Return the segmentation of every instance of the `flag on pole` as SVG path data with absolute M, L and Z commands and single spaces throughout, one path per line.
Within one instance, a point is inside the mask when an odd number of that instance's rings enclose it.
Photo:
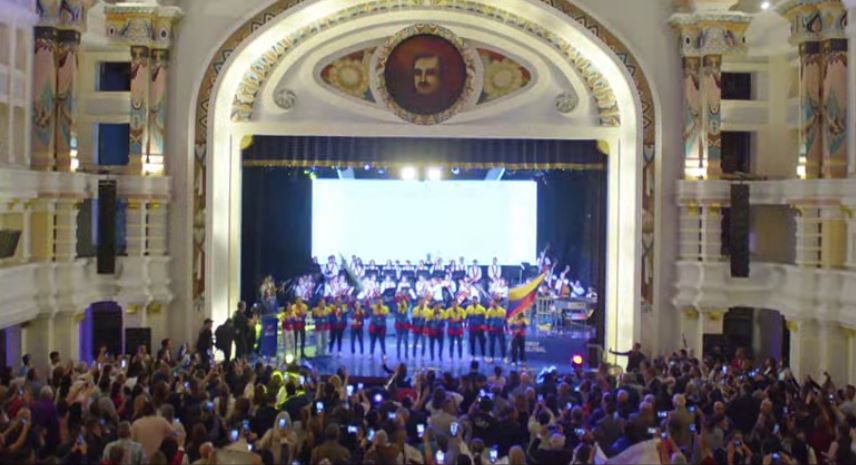
M 507 313 L 507 319 L 513 318 L 518 314 L 523 312 L 529 308 L 535 301 L 538 288 L 546 278 L 546 272 L 543 272 L 531 280 L 525 283 L 513 288 L 509 292 L 509 309 Z
M 340 254 L 340 259 L 343 268 L 345 272 L 350 285 L 354 288 L 354 296 L 358 295 L 363 289 L 362 283 L 357 277 L 353 270 L 346 260 L 344 256 Z

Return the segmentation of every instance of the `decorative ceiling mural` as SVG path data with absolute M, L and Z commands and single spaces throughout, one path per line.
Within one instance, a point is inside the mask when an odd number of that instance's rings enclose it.
M 378 76 L 378 85 L 372 86 L 372 62 L 376 63 L 375 68 L 386 63 L 382 54 L 392 52 L 391 48 L 402 43 L 405 37 L 421 36 L 418 40 L 410 40 L 409 45 L 430 47 L 425 36 L 443 36 L 437 26 L 429 25 L 421 25 L 405 29 L 403 38 L 401 33 L 369 47 L 334 58 L 320 66 L 319 77 L 324 86 L 335 92 L 371 105 L 390 109 L 409 121 L 424 124 L 433 124 L 447 118 L 437 118 L 429 119 L 410 116 L 421 112 L 407 112 L 393 100 L 382 95 L 387 87 L 382 81 L 386 80 Z M 533 82 L 533 73 L 525 66 L 502 52 L 486 48 L 478 44 L 472 45 L 460 40 L 461 47 L 473 53 L 481 65 L 472 64 L 475 82 L 471 87 L 480 91 L 469 107 L 465 106 L 461 111 L 480 105 L 493 102 L 519 94 Z M 407 69 L 407 73 L 397 72 L 402 84 L 409 84 L 413 70 Z M 441 69 L 451 72 L 451 62 Z M 450 33 L 443 32 L 453 40 L 459 40 Z
M 371 58 L 376 48 L 372 47 L 348 54 L 333 61 L 322 68 L 320 76 L 324 83 L 335 90 L 352 97 L 372 103 L 376 101 L 370 90 L 369 79 L 369 69 Z

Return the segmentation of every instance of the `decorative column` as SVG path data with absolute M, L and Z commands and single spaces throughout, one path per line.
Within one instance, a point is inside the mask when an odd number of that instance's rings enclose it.
M 721 69 L 723 57 L 745 53 L 746 47 L 744 34 L 752 18 L 742 13 L 727 11 L 737 0 L 695 0 L 687 3 L 683 10 L 674 14 L 669 23 L 679 32 L 683 66 L 684 126 L 683 130 L 685 179 L 719 178 L 722 174 L 721 161 Z
M 131 56 L 130 109 L 130 127 L 129 162 L 127 168 L 127 174 L 143 174 L 143 160 L 146 154 L 146 146 L 148 135 L 148 88 L 150 79 L 149 58 L 149 47 L 136 45 L 130 48 Z
M 849 333 L 846 328 L 835 322 L 823 322 L 818 324 L 819 340 L 819 362 L 818 369 L 826 370 L 837 383 L 848 378 L 850 365 L 854 362 L 849 351 Z
M 679 258 L 682 260 L 689 260 L 700 261 L 702 256 L 702 232 L 701 209 L 700 205 L 680 205 L 680 218 L 679 229 L 680 233 Z
M 39 199 L 31 201 L 30 206 L 30 218 L 28 231 L 31 256 L 33 261 L 52 261 L 54 258 L 54 237 L 53 233 L 54 223 L 55 201 L 48 199 Z
M 63 198 L 56 201 L 53 229 L 54 246 L 54 260 L 58 262 L 70 262 L 74 261 L 77 255 L 77 218 L 80 201 L 76 199 L 71 199 Z
M 820 367 L 820 358 L 818 352 L 818 328 L 815 322 L 808 320 L 794 320 L 786 322 L 786 326 L 790 333 L 790 344 L 789 365 L 796 379 L 802 379 L 807 375 L 817 376 L 816 370 Z
M 788 0 L 778 5 L 778 11 L 789 20 L 791 27 L 790 41 L 799 47 L 800 65 L 799 95 L 800 99 L 800 128 L 798 176 L 808 179 L 845 177 L 847 172 L 848 130 L 848 85 L 847 42 L 844 28 L 846 24 L 846 11 L 840 0 Z
M 846 212 L 838 205 L 830 205 L 820 208 L 821 254 L 821 266 L 824 268 L 842 268 L 846 262 L 847 248 L 847 231 Z
M 795 255 L 795 264 L 799 266 L 812 267 L 820 267 L 822 263 L 822 221 L 820 208 L 813 205 L 797 205 L 793 207 L 795 211 L 796 234 Z
M 164 161 L 165 149 L 164 138 L 166 123 L 166 98 L 169 52 L 177 24 L 183 14 L 179 8 L 142 5 L 128 5 L 118 4 L 105 6 L 108 39 L 115 43 L 129 46 L 131 62 L 130 144 L 129 161 L 125 173 L 136 175 L 160 175 L 164 173 Z
M 127 205 L 126 214 L 126 252 L 129 257 L 137 257 L 146 255 L 146 227 L 147 219 L 145 203 L 135 200 L 129 200 Z
M 848 119 L 847 129 L 848 133 L 847 139 L 848 153 L 848 173 L 852 178 L 856 173 L 856 66 L 849 66 L 848 69 Z M 847 25 L 845 29 L 845 33 L 849 42 L 849 49 L 851 53 L 856 54 L 856 0 L 842 0 L 847 9 Z
M 704 344 L 704 336 L 712 334 L 723 334 L 723 318 L 726 311 L 721 309 L 703 308 L 699 309 L 693 308 L 688 308 L 683 310 L 682 319 L 682 334 L 683 342 L 690 351 L 691 349 L 695 357 L 701 358 L 703 356 Z
M 153 256 L 163 256 L 167 254 L 167 236 L 166 238 L 168 213 L 167 204 L 156 202 L 151 202 L 147 204 L 147 243 L 148 255 Z
M 76 82 L 78 70 L 78 51 L 81 33 L 85 31 L 87 11 L 93 0 L 37 0 L 37 10 L 40 19 L 35 29 L 35 41 L 33 66 L 32 157 L 31 164 L 34 169 L 45 170 L 74 171 L 77 167 L 76 106 Z
M 844 215 L 846 224 L 846 233 L 845 244 L 846 250 L 845 267 L 851 270 L 856 270 L 856 213 L 856 205 L 852 204 L 842 205 L 842 211 Z
M 34 31 L 34 54 L 33 65 L 31 147 L 32 154 L 31 161 L 31 168 L 39 170 L 52 170 L 55 165 L 54 155 L 56 124 L 55 126 L 56 64 L 54 58 L 57 40 L 57 31 L 54 27 L 42 26 L 35 26 Z

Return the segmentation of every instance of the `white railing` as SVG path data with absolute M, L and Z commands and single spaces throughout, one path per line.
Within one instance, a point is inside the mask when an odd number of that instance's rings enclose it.
M 824 179 L 810 180 L 789 179 L 785 180 L 753 181 L 742 182 L 750 186 L 750 203 L 759 205 L 764 204 L 786 205 L 795 203 L 804 199 L 811 199 L 829 201 L 837 201 L 846 205 L 853 205 L 856 201 L 856 182 L 852 179 Z M 737 181 L 715 180 L 705 180 L 703 181 L 678 181 L 676 198 L 679 204 L 700 204 L 719 203 L 726 206 L 730 201 L 730 184 Z
M 833 322 L 856 329 L 856 271 L 839 269 L 822 269 L 772 263 L 751 263 L 749 278 L 731 278 L 728 262 L 677 261 L 677 273 L 676 292 L 673 302 L 677 308 L 726 309 L 739 306 L 777 310 L 790 320 L 813 320 L 821 322 Z
M 100 275 L 96 273 L 96 262 L 94 258 L 79 259 L 73 262 L 62 263 L 54 262 L 37 262 L 8 267 L 0 269 L 0 281 L 3 291 L 0 295 L 0 328 L 11 326 L 58 313 L 81 313 L 93 302 L 112 300 L 123 306 L 132 305 L 144 306 L 155 301 L 165 306 L 174 299 L 171 289 L 170 256 L 157 257 L 118 257 L 116 274 Z

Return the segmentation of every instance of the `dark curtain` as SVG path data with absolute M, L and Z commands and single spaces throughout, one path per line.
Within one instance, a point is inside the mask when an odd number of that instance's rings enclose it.
M 503 167 L 510 169 L 605 169 L 606 163 L 605 156 L 598 151 L 596 141 L 534 139 L 464 139 L 442 138 L 381 138 L 306 136 L 255 136 L 251 145 L 243 151 L 244 166 L 288 166 L 292 167 L 361 166 L 368 164 L 379 166 L 397 166 L 405 164 L 455 166 L 462 168 L 480 168 Z
M 242 185 L 241 258 L 241 299 L 250 303 L 257 299 L 258 287 L 265 276 L 272 275 L 278 283 L 286 279 L 308 272 L 311 258 L 311 180 L 294 169 L 244 168 Z
M 603 296 L 605 287 L 607 188 L 607 173 L 603 171 L 548 171 L 538 184 L 537 229 L 539 251 L 550 245 L 548 254 L 556 265 L 555 274 L 561 273 L 566 265 L 570 265 L 570 279 L 579 280 L 586 286 L 595 287 L 600 297 L 595 317 L 599 338 L 603 336 Z

